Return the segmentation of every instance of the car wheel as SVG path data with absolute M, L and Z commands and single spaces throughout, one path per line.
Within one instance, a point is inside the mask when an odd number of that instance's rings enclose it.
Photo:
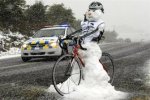
M 21 57 L 22 59 L 22 61 L 27 62 L 28 61 L 32 59 L 29 57 Z

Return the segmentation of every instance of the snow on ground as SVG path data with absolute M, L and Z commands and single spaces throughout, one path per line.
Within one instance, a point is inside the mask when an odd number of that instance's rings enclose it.
M 6 52 L 0 52 L 0 59 L 4 59 L 16 57 L 20 57 L 22 55 L 20 54 L 21 52 L 19 48 L 10 48 L 10 50 Z
M 0 39 L 4 37 L 1 35 L 3 33 L 0 33 Z
M 106 72 L 103 68 L 101 64 L 99 63 L 99 59 L 101 56 L 101 51 L 97 45 L 93 43 L 94 44 L 90 43 L 87 45 L 85 45 L 83 46 L 87 48 L 87 51 L 80 51 L 81 56 L 84 58 L 85 64 L 85 68 L 83 69 L 84 73 L 85 80 L 82 80 L 80 85 L 75 88 L 74 87 L 75 91 L 69 94 L 66 94 L 63 98 L 62 96 L 61 100 L 122 100 L 126 98 L 127 94 L 127 93 L 122 92 L 118 91 L 116 91 L 114 87 L 109 83 L 108 84 L 109 78 L 109 77 Z M 50 86 L 48 90 L 50 92 L 56 92 L 53 86 Z M 69 86 L 65 87 L 64 86 L 64 89 L 66 88 L 67 91 L 68 87 Z M 65 83 L 61 85 L 63 86 L 65 85 Z M 69 84 L 71 84 L 70 82 Z M 62 87 L 61 88 L 62 90 Z

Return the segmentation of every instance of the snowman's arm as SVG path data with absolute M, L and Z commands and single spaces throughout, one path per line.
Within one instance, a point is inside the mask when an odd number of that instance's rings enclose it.
M 83 38 L 84 38 L 94 33 L 99 30 L 98 27 L 96 29 L 89 33 L 84 34 L 80 37 Z
M 77 30 L 74 32 L 66 36 L 66 38 L 68 38 L 77 33 L 82 31 L 82 29 L 78 29 L 80 30 Z
M 104 31 L 105 27 L 105 23 L 104 22 L 99 25 L 98 26 L 99 31 Z
M 104 22 L 102 23 L 98 26 L 98 30 L 99 30 L 101 37 L 103 35 L 105 28 L 105 23 Z

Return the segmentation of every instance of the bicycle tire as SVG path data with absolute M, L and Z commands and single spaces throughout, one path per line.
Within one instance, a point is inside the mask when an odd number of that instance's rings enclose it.
M 62 56 L 56 61 L 56 63 L 54 65 L 52 72 L 52 81 L 55 89 L 59 94 L 63 96 L 64 94 L 68 94 L 74 91 L 74 88 L 80 84 L 81 78 L 81 71 L 82 73 L 81 67 L 78 60 L 73 57 L 74 56 L 70 54 L 66 54 Z M 73 87 L 74 86 L 69 87 L 69 85 L 67 84 L 74 85 L 72 84 L 73 82 L 75 86 Z M 76 79 L 75 77 L 74 79 L 72 78 L 76 75 L 78 75 Z M 78 74 L 77 71 L 75 74 L 74 71 L 78 70 Z M 78 66 L 74 66 L 75 63 Z M 68 86 L 64 86 L 64 85 L 68 85 Z M 65 64 L 66 62 L 66 66 Z M 72 91 L 71 89 L 72 87 Z M 62 87 L 63 86 L 65 87 Z
M 115 72 L 115 68 L 113 59 L 111 55 L 108 53 L 104 52 L 103 51 L 102 56 L 100 60 L 101 64 L 102 64 L 104 69 L 108 74 L 110 78 L 109 83 L 113 84 Z

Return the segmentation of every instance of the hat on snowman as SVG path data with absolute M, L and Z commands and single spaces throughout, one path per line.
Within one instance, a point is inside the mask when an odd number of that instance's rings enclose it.
M 89 9 L 96 10 L 100 9 L 102 12 L 103 13 L 104 13 L 104 9 L 102 4 L 99 2 L 95 1 L 93 2 L 89 5 Z

